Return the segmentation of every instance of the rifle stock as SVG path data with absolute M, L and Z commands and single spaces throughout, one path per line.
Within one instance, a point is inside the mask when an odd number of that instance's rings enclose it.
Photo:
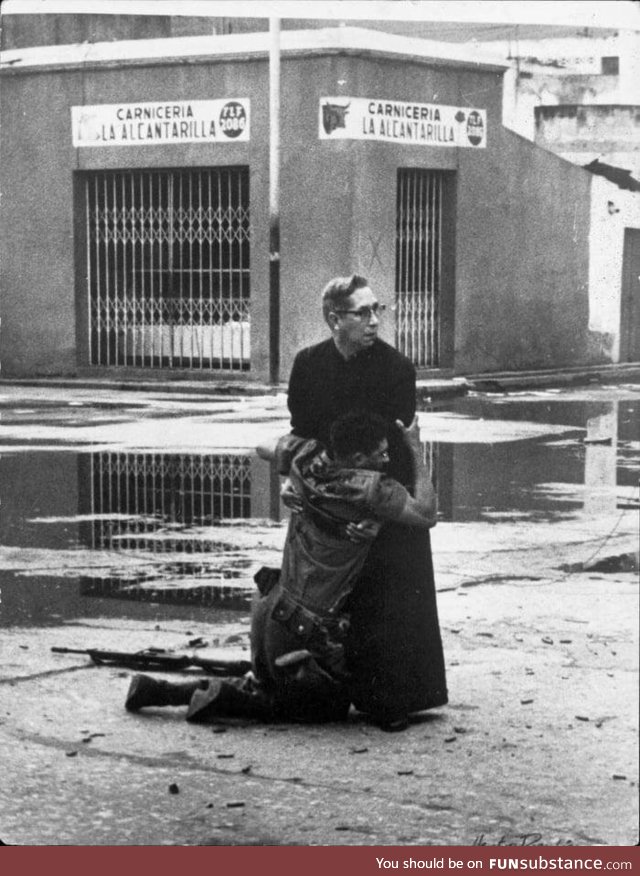
M 67 654 L 86 654 L 97 665 L 110 665 L 149 671 L 184 671 L 192 668 L 199 669 L 208 674 L 219 676 L 243 676 L 252 668 L 249 660 L 227 660 L 195 657 L 187 654 L 176 654 L 158 649 L 148 649 L 136 652 L 124 652 L 101 649 L 77 649 L 61 647 L 51 647 L 52 652 Z

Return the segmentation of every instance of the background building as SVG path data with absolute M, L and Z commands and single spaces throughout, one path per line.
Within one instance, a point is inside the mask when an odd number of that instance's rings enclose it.
M 351 18 L 353 3 L 345 3 L 345 17 L 339 24 L 434 41 L 488 54 L 509 64 L 505 82 L 503 122 L 518 133 L 583 166 L 596 159 L 627 169 L 640 180 L 640 142 L 637 118 L 640 111 L 640 32 L 626 27 L 602 26 L 602 16 L 594 26 L 509 21 L 508 15 L 493 14 L 477 4 L 477 20 L 414 20 Z M 127 15 L 85 14 L 17 14 L 3 17 L 3 46 L 4 50 L 43 45 L 267 32 L 269 19 L 246 16 Z M 320 18 L 283 18 L 282 29 L 301 30 L 326 27 L 328 22 Z
M 511 63 L 472 47 L 348 27 L 283 32 L 282 38 L 281 199 L 281 377 L 285 380 L 297 348 L 322 339 L 318 293 L 330 276 L 355 270 L 367 275 L 380 297 L 394 307 L 382 334 L 410 356 L 421 373 L 470 374 L 640 360 L 634 275 L 640 225 L 638 196 L 563 160 L 505 127 L 503 78 Z M 270 375 L 268 34 L 261 32 L 176 36 L 211 25 L 211 20 L 145 18 L 144 38 L 136 18 L 67 16 L 78 41 L 90 33 L 111 39 L 62 45 L 54 17 L 46 17 L 49 29 L 33 21 L 34 47 L 28 47 L 17 16 L 2 59 L 3 319 L 3 370 L 4 376 L 114 371 L 227 376 L 263 381 Z M 221 28 L 233 31 L 235 23 L 225 18 Z

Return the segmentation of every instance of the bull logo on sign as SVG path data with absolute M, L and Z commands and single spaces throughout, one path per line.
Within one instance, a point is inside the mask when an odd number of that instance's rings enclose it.
M 342 106 L 334 104 L 326 103 L 322 105 L 323 126 L 327 136 L 338 128 L 346 128 L 346 115 L 349 109 L 350 105 Z

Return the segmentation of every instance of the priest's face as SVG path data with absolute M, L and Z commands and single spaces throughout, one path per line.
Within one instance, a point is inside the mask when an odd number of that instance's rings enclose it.
M 355 290 L 347 299 L 343 307 L 333 312 L 333 331 L 339 346 L 350 354 L 354 353 L 372 346 L 378 335 L 379 319 L 378 302 L 370 287 L 363 287 Z

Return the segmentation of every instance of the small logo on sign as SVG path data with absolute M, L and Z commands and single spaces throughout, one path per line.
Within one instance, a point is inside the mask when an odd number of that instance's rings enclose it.
M 334 104 L 326 103 L 322 105 L 323 126 L 326 133 L 328 135 L 338 128 L 346 128 L 346 115 L 349 109 L 350 103 L 344 106 Z
M 476 110 L 469 113 L 467 124 L 467 136 L 470 143 L 475 146 L 479 145 L 483 141 L 484 135 L 484 125 L 482 117 Z
M 245 128 L 247 122 L 245 110 L 241 103 L 234 101 L 230 101 L 224 105 L 220 113 L 220 118 L 219 122 L 220 128 L 224 135 L 230 138 L 235 138 L 241 135 Z

